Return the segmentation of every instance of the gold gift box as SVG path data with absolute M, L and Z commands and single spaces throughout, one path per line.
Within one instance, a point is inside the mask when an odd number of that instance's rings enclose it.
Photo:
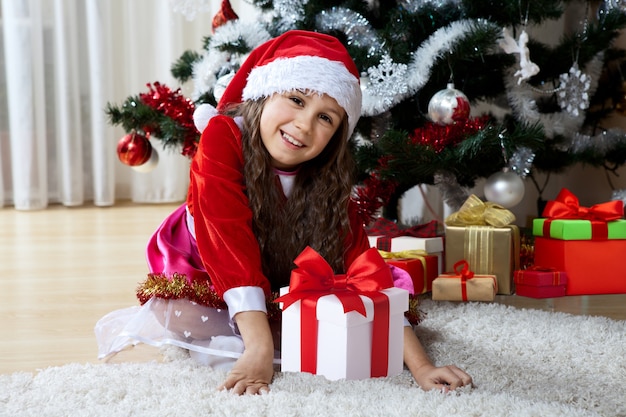
M 497 290 L 497 278 L 493 275 L 475 275 L 471 278 L 465 281 L 465 297 L 464 299 L 462 277 L 452 274 L 442 274 L 433 281 L 432 288 L 432 299 L 438 301 L 493 301 Z
M 495 275 L 497 280 L 497 294 L 512 294 L 514 290 L 513 274 L 515 270 L 519 269 L 520 237 L 518 226 L 512 225 L 503 227 L 483 226 L 446 226 L 445 251 L 446 271 L 453 271 L 453 265 L 460 260 L 465 259 L 469 264 L 469 268 L 477 274 L 482 275 Z

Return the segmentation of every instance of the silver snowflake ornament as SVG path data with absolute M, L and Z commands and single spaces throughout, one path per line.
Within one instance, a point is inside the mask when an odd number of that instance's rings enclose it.
M 408 85 L 406 81 L 407 64 L 395 63 L 387 53 L 382 57 L 379 65 L 375 67 L 371 67 L 367 69 L 368 75 L 368 85 L 365 87 L 368 88 L 371 95 L 379 96 L 385 103 L 391 103 L 395 96 L 408 92 Z
M 588 91 L 590 88 L 591 78 L 580 70 L 576 62 L 568 72 L 560 75 L 560 83 L 559 90 L 557 94 L 558 102 L 559 106 L 575 117 L 579 116 L 581 110 L 586 110 L 589 106 L 589 96 Z

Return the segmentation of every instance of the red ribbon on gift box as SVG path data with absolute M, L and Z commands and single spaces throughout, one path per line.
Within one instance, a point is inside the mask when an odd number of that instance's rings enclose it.
M 604 240 L 608 239 L 608 227 L 607 222 L 619 219 L 624 216 L 623 200 L 614 200 L 589 207 L 580 206 L 578 198 L 571 192 L 564 187 L 557 196 L 556 200 L 548 201 L 541 216 L 549 218 L 543 223 L 543 235 L 549 237 L 551 221 L 555 219 L 569 219 L 590 220 L 592 228 L 592 240 Z
M 461 284 L 462 300 L 464 301 L 468 301 L 467 290 L 467 280 L 468 280 L 474 277 L 474 272 L 469 269 L 469 263 L 465 260 L 460 260 L 454 264 L 453 268 L 456 275 L 460 276 L 461 280 Z
M 356 258 L 345 274 L 335 274 L 329 264 L 314 249 L 307 247 L 293 262 L 299 267 L 292 271 L 289 292 L 274 301 L 284 303 L 283 311 L 297 301 L 301 301 L 301 370 L 305 372 L 316 373 L 317 367 L 317 334 L 318 330 L 316 312 L 318 299 L 325 295 L 334 294 L 344 306 L 344 313 L 355 311 L 366 317 L 365 306 L 360 295 L 366 296 L 374 300 L 374 312 L 371 363 L 371 377 L 387 376 L 388 367 L 389 321 L 390 314 L 388 297 L 381 290 L 393 287 L 393 280 L 389 267 L 375 248 L 371 248 Z

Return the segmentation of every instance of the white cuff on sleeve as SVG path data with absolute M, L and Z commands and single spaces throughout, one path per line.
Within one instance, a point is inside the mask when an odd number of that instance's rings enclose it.
M 244 311 L 261 311 L 267 314 L 266 299 L 263 289 L 261 287 L 249 286 L 230 288 L 224 293 L 223 297 L 228 307 L 229 313 L 231 319 L 238 313 Z

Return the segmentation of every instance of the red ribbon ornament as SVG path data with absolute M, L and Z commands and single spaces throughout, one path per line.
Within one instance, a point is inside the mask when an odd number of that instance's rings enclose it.
M 622 200 L 615 200 L 586 207 L 580 206 L 578 198 L 571 192 L 564 187 L 558 194 L 556 199 L 548 202 L 541 216 L 549 218 L 544 222 L 543 229 L 543 236 L 550 236 L 550 225 L 552 220 L 559 219 L 569 219 L 590 220 L 592 228 L 592 240 L 604 240 L 608 239 L 608 227 L 607 222 L 619 219 L 624 216 L 624 209 Z
M 374 311 L 371 364 L 371 377 L 387 376 L 389 332 L 389 298 L 381 290 L 393 287 L 393 280 L 389 267 L 375 248 L 370 248 L 358 257 L 350 266 L 345 274 L 335 274 L 329 264 L 314 249 L 307 247 L 293 262 L 299 267 L 292 271 L 288 293 L 274 300 L 283 303 L 283 311 L 297 301 L 301 301 L 301 370 L 305 372 L 316 373 L 317 367 L 317 339 L 318 329 L 316 311 L 318 299 L 326 295 L 333 294 L 341 301 L 345 314 L 353 310 L 366 317 L 365 306 L 359 294 L 369 297 L 374 303 Z
M 461 284 L 462 300 L 464 301 L 468 301 L 467 290 L 467 280 L 468 280 L 474 277 L 474 272 L 469 269 L 469 263 L 465 260 L 460 260 L 454 264 L 453 268 L 456 275 L 460 276 L 461 280 Z

